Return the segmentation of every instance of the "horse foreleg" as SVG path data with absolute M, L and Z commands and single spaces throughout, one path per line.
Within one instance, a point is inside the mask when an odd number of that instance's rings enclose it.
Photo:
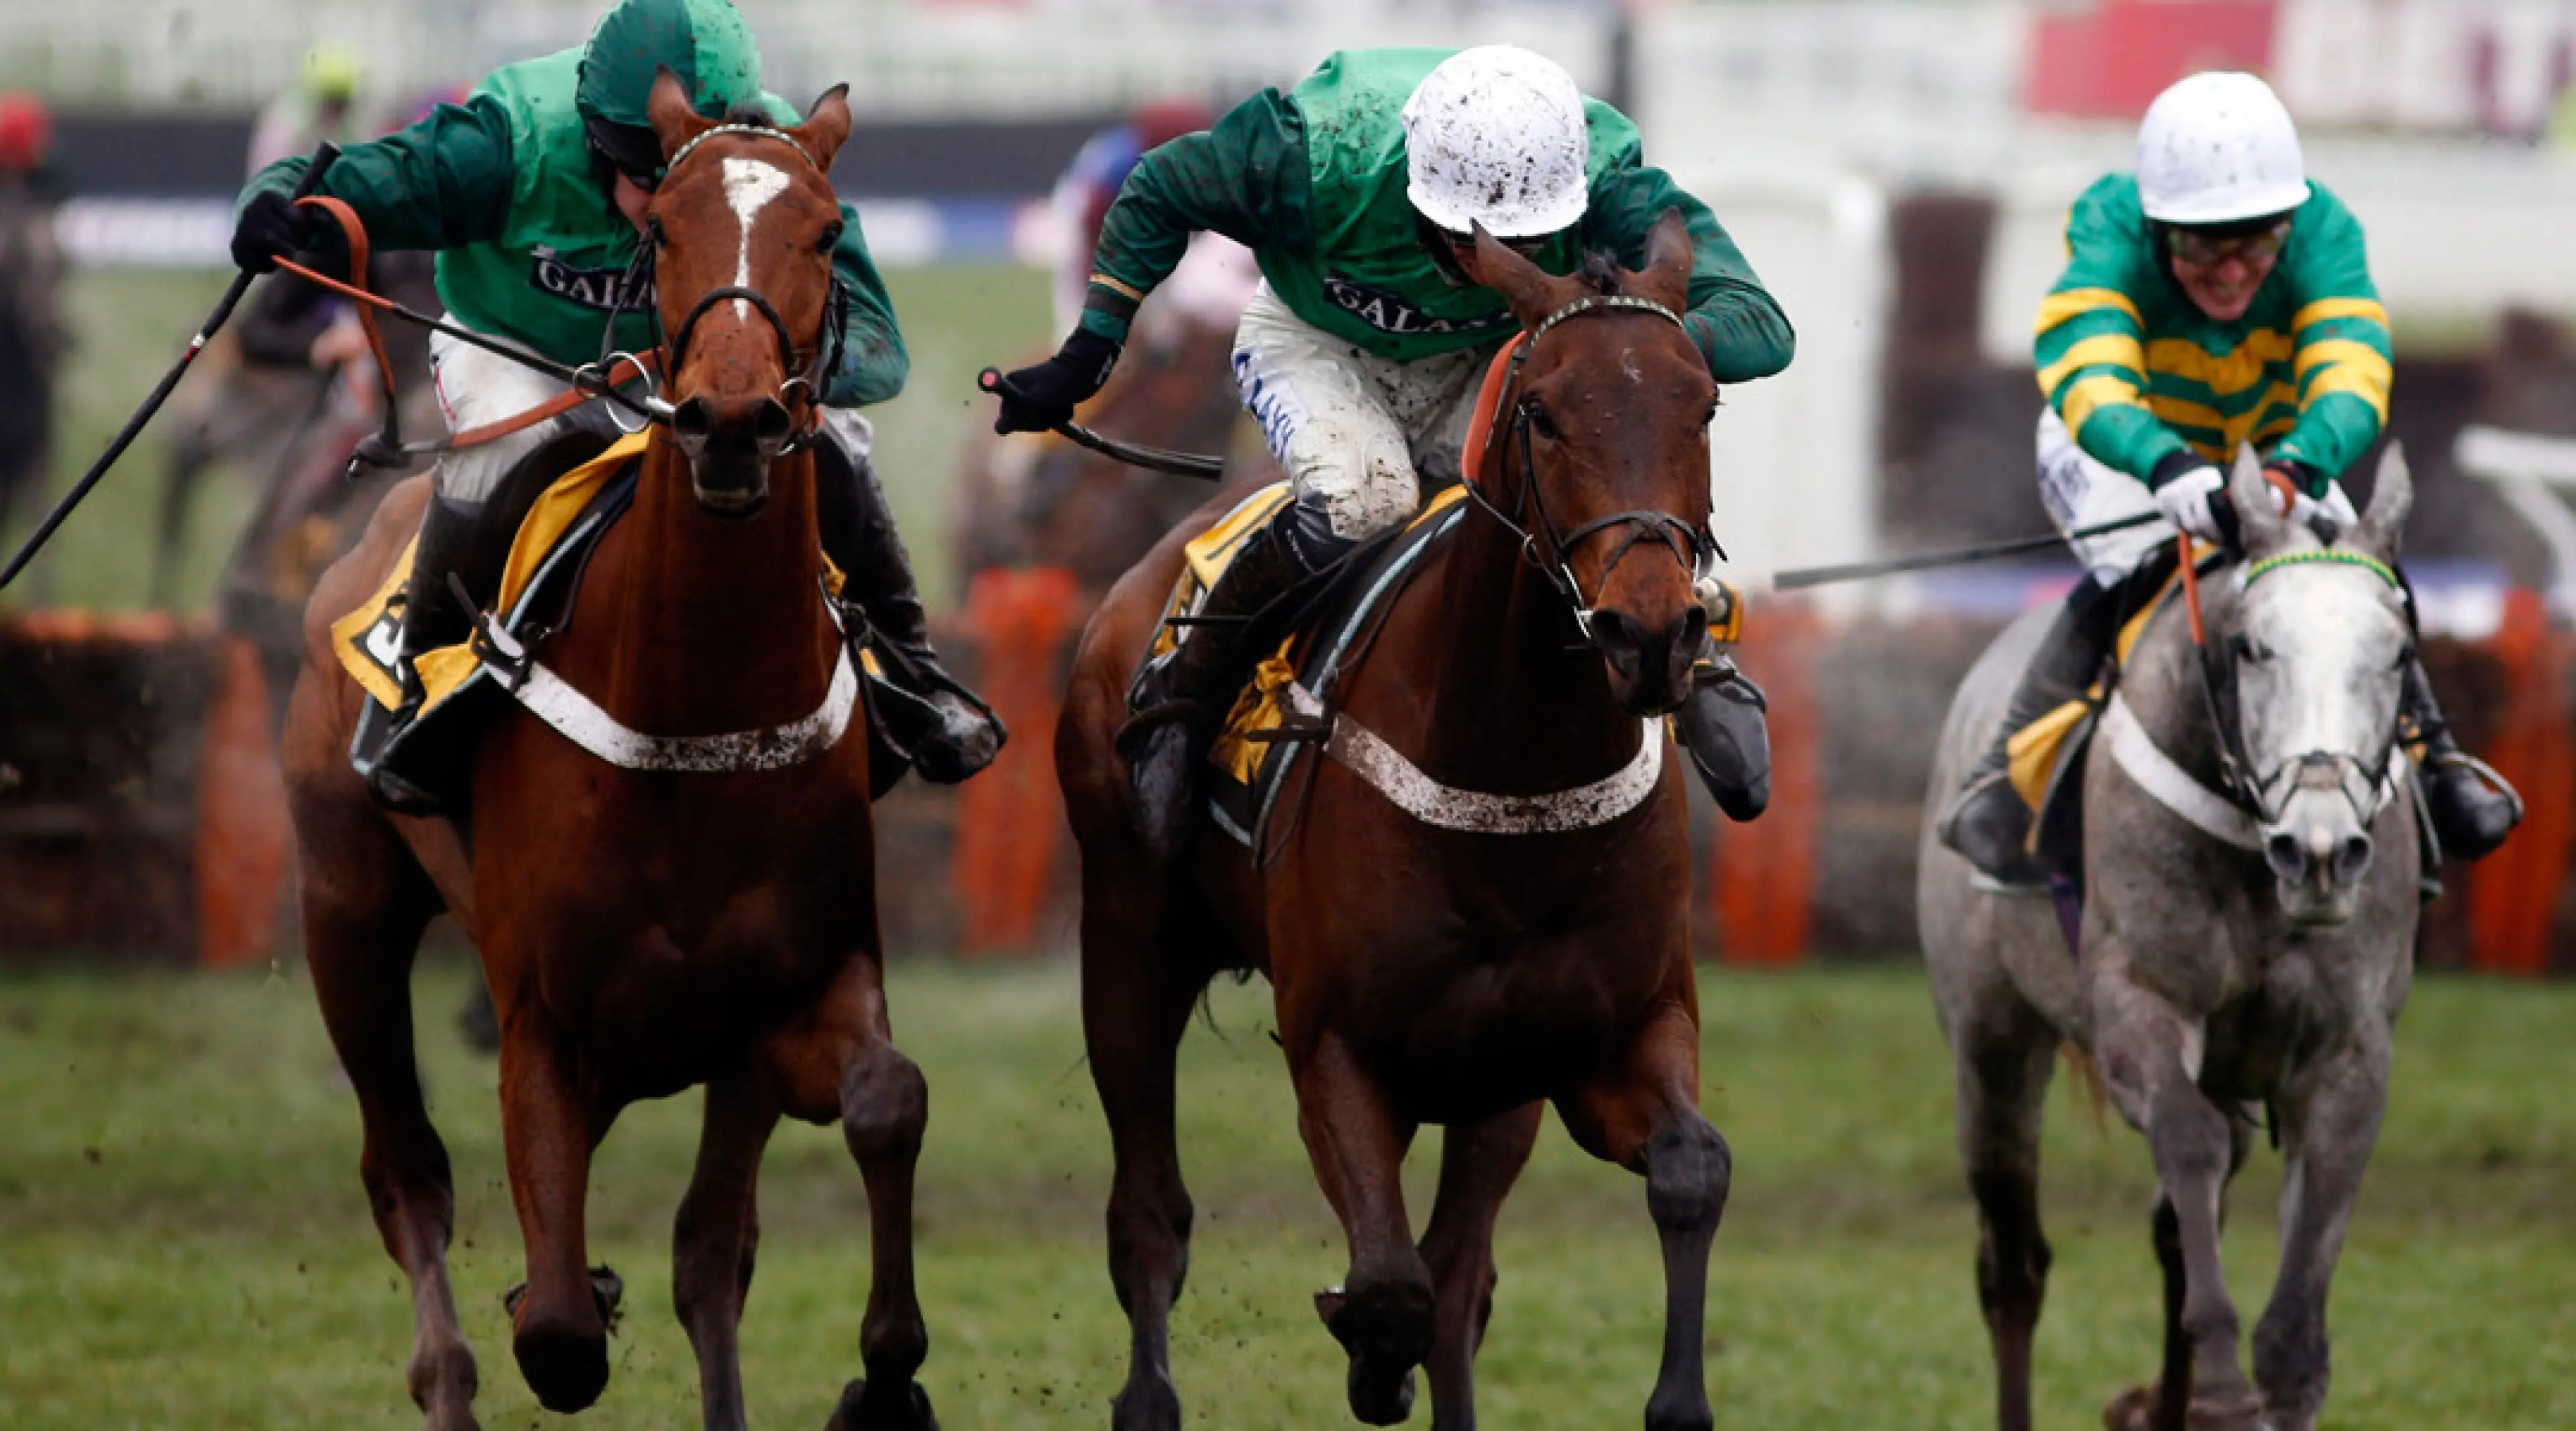
M 1967 1180 L 1978 1208 L 1980 1237 L 1976 1269 L 1978 1297 L 1988 1327 L 1997 1376 L 1997 1423 L 2001 1431 L 2030 1431 L 2033 1421 L 2031 1400 L 2032 1346 L 2051 1258 L 2039 1217 L 2038 1182 L 2042 1112 L 2059 1040 L 2027 1005 L 2009 1011 L 1996 1027 L 1963 1027 L 1953 1033 L 1957 1132 Z
M 856 959 L 825 1001 L 803 1055 L 786 1058 L 789 1112 L 816 1122 L 836 1118 L 865 1185 L 870 1218 L 871 1280 L 859 1341 L 865 1376 L 848 1383 L 828 1423 L 829 1431 L 935 1431 L 936 1420 L 926 1391 L 914 1377 L 927 1357 L 928 1337 L 915 1282 L 913 1223 L 916 1169 L 928 1119 L 927 1084 L 918 1066 L 894 1046 L 886 1016 L 880 964 L 872 953 Z
M 757 1237 L 756 1180 L 761 1156 L 780 1115 L 776 1104 L 756 1079 L 738 1072 L 708 1082 L 701 1140 L 694 1176 L 676 1215 L 673 1240 L 675 1305 L 700 1364 L 703 1424 L 711 1431 L 741 1431 L 745 1423 L 738 1350 L 738 1326 L 752 1276 Z
M 2327 1293 L 2385 1108 L 2390 1049 L 2384 1032 L 2375 1026 L 2365 1032 L 2365 1041 L 2338 1056 L 2301 1069 L 2278 1105 L 2288 1164 L 2281 1199 L 2281 1258 L 2274 1290 L 2254 1338 L 2255 1369 L 2272 1431 L 2311 1431 L 2324 1402 L 2330 1374 L 2325 1312 Z
M 1622 1060 L 1601 1080 L 1559 1100 L 1558 1107 L 1572 1137 L 1593 1155 L 1646 1176 L 1649 1208 L 1662 1246 L 1667 1296 L 1661 1364 L 1644 1420 L 1648 1431 L 1706 1431 L 1715 1424 L 1706 1389 L 1703 1335 L 1708 1261 L 1731 1185 L 1731 1157 L 1726 1141 L 1698 1110 L 1698 1024 L 1686 984 L 1655 1009 Z M 1692 977 L 1685 962 L 1678 978 Z
M 448 1153 L 427 1115 L 415 1061 L 410 977 L 419 937 L 436 909 L 435 895 L 390 834 L 373 817 L 337 822 L 326 839 L 318 832 L 333 813 L 302 803 L 297 816 L 306 851 L 300 871 L 307 960 L 325 1023 L 357 1099 L 364 1129 L 361 1174 L 384 1247 L 410 1279 L 416 1338 L 407 1369 L 408 1389 L 431 1431 L 473 1431 L 478 1372 L 458 1321 L 446 1258 L 453 1225 L 454 1198 Z
M 1354 1417 L 1370 1425 L 1392 1425 L 1408 1417 L 1414 1395 L 1412 1369 L 1425 1361 L 1433 1342 L 1436 1301 L 1429 1267 L 1412 1241 L 1399 1173 L 1414 1127 L 1396 1118 L 1382 1089 L 1336 1034 L 1326 1031 L 1303 1060 L 1291 1055 L 1301 1128 L 1317 1178 L 1345 1229 L 1351 1260 L 1343 1285 L 1317 1294 L 1317 1310 L 1350 1359 L 1345 1393 Z
M 2096 1055 L 2106 1089 L 2122 1115 L 2145 1132 L 2160 1181 L 2157 1248 L 2166 1276 L 2168 1340 L 2163 1383 L 2151 1399 L 2132 1391 L 2115 1403 L 2108 1420 L 2120 1426 L 2137 1426 L 2150 1407 L 2156 1431 L 2251 1426 L 2260 1403 L 2237 1361 L 2242 1324 L 2226 1289 L 2219 1253 L 2224 1188 L 2240 1156 L 2241 1129 L 2196 1084 L 2203 1035 L 2199 1025 L 2116 970 L 2097 977 L 2093 1006 Z
M 506 1022 L 499 1071 L 505 1154 L 525 1252 L 528 1280 L 513 1297 L 514 1353 L 525 1380 L 546 1410 L 573 1413 L 594 1404 L 608 1381 L 607 1330 L 619 1287 L 611 1273 L 594 1278 L 586 1259 L 586 1193 L 592 1154 L 601 1130 L 573 1084 L 557 1031 L 541 1010 L 532 1010 Z
M 1475 1423 L 1473 1363 L 1491 1312 L 1496 1277 L 1491 1244 L 1500 1207 L 1532 1152 L 1545 1105 L 1534 1103 L 1479 1122 L 1449 1125 L 1444 1138 L 1438 1190 L 1420 1250 L 1432 1273 L 1437 1300 L 1434 1336 L 1426 1371 L 1432 1394 L 1434 1431 L 1471 1431 Z
M 1130 1367 L 1112 1406 L 1114 1431 L 1176 1431 L 1182 1419 L 1168 1360 L 1168 1318 L 1185 1282 L 1193 1209 L 1179 1166 L 1175 1135 L 1176 1057 L 1195 1001 L 1207 982 L 1159 934 L 1134 885 L 1094 877 L 1095 865 L 1086 860 L 1082 969 L 1083 1020 L 1088 1061 L 1113 1140 L 1114 1172 L 1106 1216 L 1111 1280 L 1131 1327 Z

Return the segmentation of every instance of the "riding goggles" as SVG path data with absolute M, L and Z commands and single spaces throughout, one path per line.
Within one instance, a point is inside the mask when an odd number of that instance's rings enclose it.
M 2266 262 L 2278 256 L 2291 232 L 2292 219 L 2283 216 L 2251 229 L 2240 226 L 2220 228 L 2164 227 L 2166 249 L 2175 260 L 2195 266 L 2214 265 L 2232 258 L 2251 263 Z
M 659 138 L 651 130 L 617 124 L 593 118 L 585 121 L 585 135 L 589 150 L 612 170 L 648 193 L 656 189 L 664 174 L 665 164 Z

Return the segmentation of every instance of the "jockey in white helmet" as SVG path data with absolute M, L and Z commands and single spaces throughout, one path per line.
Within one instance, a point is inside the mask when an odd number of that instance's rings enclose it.
M 1362 539 L 1408 519 L 1422 504 L 1424 483 L 1454 481 L 1478 382 L 1490 356 L 1520 329 L 1500 295 L 1472 281 L 1459 261 L 1478 225 L 1557 275 L 1570 273 L 1595 249 L 1636 268 L 1656 218 L 1674 208 L 1687 219 L 1696 254 L 1684 324 L 1721 384 L 1778 373 L 1794 350 L 1789 323 L 1706 207 L 1644 161 L 1636 127 L 1610 106 L 1585 98 L 1560 65 L 1522 48 L 1487 46 L 1465 50 L 1383 49 L 1339 52 L 1287 94 L 1267 89 L 1221 117 L 1212 129 L 1162 145 L 1142 157 L 1104 220 L 1081 320 L 1054 357 L 1004 378 L 997 431 L 1041 431 L 1063 422 L 1106 381 L 1139 300 L 1171 273 L 1193 232 L 1214 230 L 1252 247 L 1265 279 L 1238 326 L 1234 362 L 1239 387 L 1298 497 L 1255 537 L 1208 596 L 1202 615 L 1247 614 Z M 1222 624 L 1197 624 L 1144 703 L 1177 717 L 1146 726 L 1130 752 L 1149 841 L 1168 856 L 1186 836 L 1207 746 L 1241 676 L 1244 654 Z M 1698 689 L 1676 719 L 1705 781 L 1730 816 L 1748 820 L 1767 803 L 1769 763 L 1760 694 L 1712 647 Z
M 2037 437 L 2042 500 L 2063 532 L 2156 509 L 2166 520 L 2073 542 L 2086 571 L 2023 676 L 1998 736 L 1939 820 L 1939 837 L 1995 880 L 2025 886 L 2044 877 L 2027 845 L 2037 783 L 2013 778 L 2008 738 L 2085 692 L 2102 672 L 2120 623 L 2173 572 L 2177 530 L 2226 546 L 2236 530 L 2222 466 L 2246 443 L 2259 452 L 2289 515 L 2351 523 L 2357 517 L 2337 478 L 2382 435 L 2393 373 L 2388 318 L 2369 276 L 2362 226 L 2333 193 L 2307 179 L 2294 122 L 2270 87 L 2250 74 L 2202 73 L 2178 82 L 2154 100 L 2138 133 L 2136 173 L 2106 175 L 2077 200 L 2067 230 L 2069 264 L 2038 313 L 2034 360 L 2046 402 Z M 2491 771 L 2459 752 L 2419 664 L 2408 666 L 2400 723 L 2424 773 L 2428 810 L 2445 854 L 2471 860 L 2494 848 L 2519 820 L 2520 802 Z

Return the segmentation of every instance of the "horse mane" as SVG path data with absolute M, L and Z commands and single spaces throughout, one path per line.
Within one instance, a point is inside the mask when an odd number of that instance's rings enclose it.
M 768 110 L 756 103 L 744 102 L 732 106 L 723 119 L 723 124 L 742 125 L 767 129 L 778 127 Z

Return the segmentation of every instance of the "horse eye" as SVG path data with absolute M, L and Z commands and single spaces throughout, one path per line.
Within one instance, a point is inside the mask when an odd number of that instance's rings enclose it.
M 844 226 L 841 222 L 835 221 L 826 227 L 816 245 L 817 252 L 829 253 L 836 248 L 844 233 Z
M 1555 421 L 1543 406 L 1532 401 L 1524 407 L 1536 436 L 1549 441 L 1559 441 L 1562 435 Z
M 2414 642 L 2410 641 L 2402 646 L 2394 664 L 2395 669 L 2403 671 L 2417 660 L 2418 648 Z
M 2231 646 L 2234 655 L 2241 662 L 2258 664 L 2269 659 L 2273 653 L 2249 635 L 2240 633 L 2232 638 Z

